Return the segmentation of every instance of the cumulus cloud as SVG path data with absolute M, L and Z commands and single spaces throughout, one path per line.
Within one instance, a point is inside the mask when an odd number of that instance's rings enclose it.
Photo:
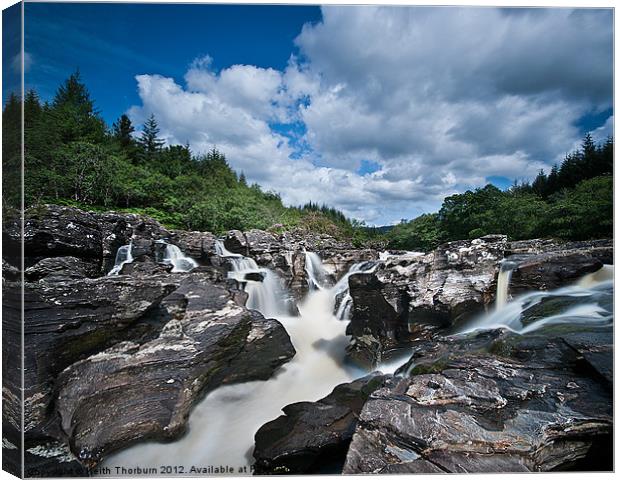
M 282 71 L 250 65 L 233 65 L 218 72 L 212 70 L 210 57 L 199 58 L 187 69 L 184 86 L 158 75 L 137 75 L 141 104 L 129 110 L 133 119 L 139 122 L 154 112 L 169 143 L 190 142 L 195 152 L 216 146 L 223 151 L 234 168 L 265 187 L 280 192 L 287 203 L 298 204 L 309 200 L 326 202 L 370 223 L 382 223 L 436 209 L 445 195 L 483 185 L 487 177 L 529 178 L 561 159 L 580 138 L 579 118 L 612 106 L 612 18 L 610 10 L 363 7 L 324 7 L 322 22 L 305 25 L 296 40 L 299 55 L 291 55 L 288 67 Z M 363 175 L 356 173 L 362 161 L 377 163 L 379 171 Z M 612 117 L 593 134 L 602 138 L 613 129 Z M 295 136 L 284 134 L 283 126 L 294 126 Z

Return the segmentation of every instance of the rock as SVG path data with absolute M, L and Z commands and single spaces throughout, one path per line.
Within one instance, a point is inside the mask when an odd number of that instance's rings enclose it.
M 357 423 L 357 417 L 370 393 L 383 386 L 390 377 L 372 374 L 350 383 L 339 385 L 326 397 L 316 402 L 301 402 L 289 405 L 283 408 L 284 415 L 262 426 L 255 435 L 256 446 L 254 453 L 256 474 L 340 473 L 348 447 Z
M 446 327 L 460 323 L 480 312 L 494 300 L 497 275 L 506 245 L 506 236 L 490 235 L 476 240 L 451 242 L 441 246 L 429 254 L 409 253 L 388 256 L 372 273 L 355 274 L 349 278 L 350 294 L 353 301 L 348 331 L 352 336 L 352 342 L 348 350 L 349 358 L 367 367 L 376 365 L 383 353 L 418 336 L 428 334 L 429 328 Z
M 20 276 L 20 272 L 19 268 L 11 264 L 5 259 L 3 257 L 2 262 L 2 272 L 3 280 L 5 279 L 10 281 L 14 281 L 19 280 Z M 13 260 L 19 260 L 18 258 Z
M 535 255 L 522 260 L 512 274 L 509 288 L 511 293 L 516 294 L 522 292 L 534 290 L 552 290 L 568 284 L 587 274 L 599 270 L 604 264 L 588 250 L 566 250 L 557 252 L 552 252 Z
M 172 265 L 160 263 L 156 263 L 150 256 L 144 255 L 143 256 L 136 258 L 133 262 L 124 264 L 119 273 L 121 275 L 153 275 L 165 273 L 170 273 L 173 267 Z
M 448 339 L 426 355 L 422 344 L 417 351 L 418 358 L 404 369 L 405 377 L 372 393 L 363 409 L 347 455 L 343 473 L 406 473 L 437 472 L 470 473 L 524 471 L 547 471 L 571 468 L 595 455 L 601 464 L 587 464 L 587 469 L 612 469 L 611 434 L 613 427 L 612 390 L 606 381 L 584 368 L 585 352 L 591 352 L 594 344 L 611 345 L 612 337 L 611 328 L 605 333 L 582 333 L 589 341 L 570 335 L 551 338 L 540 336 L 521 337 L 500 332 L 487 332 L 473 338 Z M 574 348 L 571 343 L 580 345 L 583 351 Z M 478 348 L 487 345 L 483 352 Z
M 142 439 L 173 439 L 183 433 L 191 408 L 206 392 L 223 384 L 270 378 L 274 370 L 294 356 L 294 350 L 286 332 L 278 321 L 264 319 L 258 312 L 250 311 L 237 304 L 228 290 L 190 275 L 174 293 L 177 307 L 157 338 L 142 344 L 126 341 L 71 365 L 58 378 L 59 390 L 56 402 L 63 431 L 69 439 L 72 451 L 86 465 L 92 467 L 105 455 Z
M 95 261 L 89 261 L 74 257 L 69 256 L 67 257 L 56 257 L 44 258 L 31 267 L 27 268 L 25 272 L 25 276 L 28 281 L 35 281 L 44 278 L 54 277 L 55 280 L 62 279 L 94 278 L 99 276 L 99 264 Z
M 240 254 L 245 256 L 249 256 L 247 241 L 242 231 L 236 230 L 229 231 L 224 239 L 224 245 L 227 250 L 233 253 Z
M 97 220 L 92 214 L 74 208 L 51 205 L 39 207 L 34 207 L 26 211 L 24 225 L 24 244 L 25 256 L 24 260 L 26 268 L 33 265 L 42 258 L 56 256 L 71 256 L 99 260 L 102 255 L 102 237 Z M 4 255 L 19 257 L 19 252 L 21 248 L 21 233 L 19 220 L 3 224 L 3 245 L 5 250 Z
M 167 313 L 160 308 L 162 300 L 179 287 L 180 280 L 170 276 L 155 276 L 150 278 L 108 277 L 93 279 L 74 279 L 63 281 L 26 283 L 24 297 L 24 345 L 25 380 L 24 405 L 26 422 L 24 428 L 25 432 L 34 434 L 45 430 L 52 398 L 53 381 L 61 371 L 75 362 L 123 340 L 139 341 L 155 334 L 167 320 Z M 11 344 L 19 344 L 19 332 L 15 332 L 6 339 Z
M 208 264 L 212 258 L 216 255 L 216 250 L 215 245 L 217 240 L 216 236 L 209 232 L 200 232 L 192 231 L 192 232 L 177 230 L 172 230 L 169 241 L 177 246 L 188 256 Z

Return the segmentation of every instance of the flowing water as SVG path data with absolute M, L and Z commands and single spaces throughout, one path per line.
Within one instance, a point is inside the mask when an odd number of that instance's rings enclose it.
M 163 263 L 165 263 L 173 266 L 171 272 L 175 273 L 180 272 L 188 272 L 197 267 L 198 265 L 196 261 L 190 257 L 185 256 L 178 246 L 170 244 L 164 241 L 160 241 L 166 245 L 166 247 L 163 258 Z
M 347 324 L 334 316 L 335 298 L 348 290 L 348 278 L 351 274 L 372 269 L 375 265 L 369 261 L 356 265 L 332 287 L 312 290 L 299 306 L 299 316 L 282 315 L 281 285 L 275 286 L 267 275 L 262 281 L 247 280 L 248 275 L 271 273 L 278 280 L 274 272 L 258 267 L 254 260 L 227 251 L 221 243 L 216 248 L 219 255 L 229 259 L 233 269 L 228 275 L 244 285 L 248 295 L 248 307 L 261 311 L 266 317 L 275 316 L 287 330 L 296 351 L 294 358 L 280 368 L 272 379 L 221 387 L 212 392 L 196 406 L 191 415 L 189 433 L 174 443 L 143 443 L 123 451 L 107 459 L 104 465 L 132 467 L 162 464 L 162 459 L 174 459 L 174 463 L 188 468 L 192 465 L 210 466 L 227 465 L 246 468 L 245 473 L 250 474 L 253 461 L 254 434 L 261 426 L 282 414 L 282 406 L 301 401 L 315 401 L 329 394 L 336 385 L 354 380 L 368 372 L 343 364 L 348 338 L 345 332 Z M 386 373 L 392 373 L 405 359 L 397 365 L 393 362 L 385 366 Z
M 120 272 L 125 264 L 133 263 L 132 248 L 131 242 L 129 245 L 125 245 L 120 247 L 117 251 L 115 259 L 115 264 L 114 266 L 107 275 L 111 276 L 114 275 L 119 275 Z
M 496 310 L 502 309 L 507 303 L 509 295 L 509 286 L 512 274 L 517 265 L 516 263 L 508 260 L 501 261 L 501 263 L 497 281 L 496 305 Z
M 142 443 L 112 456 L 104 462 L 105 466 L 141 467 L 168 464 L 183 465 L 187 474 L 192 465 L 204 467 L 233 466 L 237 475 L 251 474 L 254 434 L 263 425 L 281 415 L 282 406 L 301 401 L 315 401 L 329 394 L 336 385 L 362 377 L 366 372 L 344 364 L 345 349 L 349 339 L 346 335 L 346 321 L 351 304 L 348 288 L 348 277 L 354 273 L 374 271 L 376 262 L 357 263 L 331 288 L 319 257 L 306 253 L 308 282 L 316 286 L 298 306 L 299 316 L 287 315 L 284 299 L 287 294 L 275 272 L 258 266 L 254 260 L 228 251 L 218 241 L 217 254 L 229 260 L 232 268 L 228 276 L 238 281 L 248 294 L 247 306 L 280 321 L 286 329 L 297 352 L 293 359 L 281 367 L 271 379 L 221 387 L 209 393 L 195 408 L 190 416 L 188 433 L 177 441 L 170 443 Z M 509 300 L 508 293 L 511 270 L 506 267 L 500 275 L 497 300 L 502 303 L 495 311 L 476 320 L 464 333 L 480 329 L 505 328 L 523 334 L 547 325 L 571 322 L 606 325 L 612 320 L 611 296 L 613 267 L 607 267 L 582 279 L 574 285 L 551 292 L 534 292 Z M 401 354 L 378 368 L 385 373 L 392 373 L 409 359 L 405 349 Z M 525 321 L 523 313 L 530 311 L 529 323 Z M 341 303 L 334 313 L 337 297 Z M 532 309 L 544 307 L 537 315 Z
M 305 268 L 307 275 L 307 281 L 310 289 L 313 290 L 326 288 L 328 281 L 328 275 L 323 266 L 319 255 L 314 252 L 305 251 Z
M 578 328 L 594 328 L 607 327 L 613 325 L 613 266 L 607 265 L 598 271 L 585 276 L 572 285 L 549 291 L 534 291 L 519 296 L 507 302 L 511 269 L 503 272 L 504 280 L 500 281 L 502 273 L 498 279 L 498 290 L 496 296 L 498 304 L 494 312 L 483 315 L 468 325 L 458 333 L 465 334 L 476 331 L 502 328 L 521 335 L 562 325 Z

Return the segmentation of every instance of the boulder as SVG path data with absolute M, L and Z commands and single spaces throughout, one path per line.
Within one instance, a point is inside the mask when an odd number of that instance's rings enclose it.
M 227 250 L 233 253 L 240 254 L 246 256 L 250 255 L 249 254 L 247 241 L 242 231 L 237 230 L 232 230 L 227 233 L 224 239 L 224 245 Z
M 186 231 L 178 230 L 172 230 L 169 241 L 179 247 L 186 255 L 195 259 L 206 263 L 210 263 L 210 259 L 216 255 L 216 246 L 217 237 L 209 232 Z
M 250 311 L 238 304 L 228 290 L 192 276 L 187 278 L 174 293 L 176 307 L 172 319 L 167 322 L 157 337 L 145 343 L 124 341 L 85 359 L 74 363 L 61 373 L 58 379 L 59 388 L 56 403 L 63 431 L 74 454 L 87 466 L 93 467 L 107 454 L 143 439 L 174 439 L 184 432 L 191 408 L 208 391 L 222 384 L 267 379 L 281 365 L 290 359 L 295 352 L 286 332 L 279 322 L 265 319 L 258 312 Z
M 511 293 L 515 294 L 533 290 L 552 290 L 573 282 L 587 274 L 597 271 L 603 266 L 603 262 L 595 256 L 586 248 L 582 250 L 566 250 L 539 254 L 527 257 L 519 262 L 511 277 L 509 288 Z
M 96 217 L 90 213 L 73 208 L 51 205 L 46 206 L 34 207 L 26 211 L 25 215 L 23 243 L 25 254 L 24 260 L 26 268 L 33 265 L 42 258 L 56 256 L 71 256 L 99 260 L 102 255 L 102 234 Z M 3 247 L 5 251 L 3 255 L 8 256 L 19 257 L 21 239 L 21 232 L 19 219 L 3 223 Z
M 167 296 L 179 287 L 180 279 L 170 275 L 149 277 L 105 277 L 94 279 L 75 279 L 26 283 L 24 287 L 24 355 L 25 377 L 24 405 L 26 422 L 24 426 L 26 433 L 38 434 L 44 431 L 49 418 L 49 408 L 53 399 L 53 390 L 56 376 L 64 369 L 77 361 L 122 341 L 140 341 L 154 335 L 168 319 L 169 314 L 161 303 Z M 19 331 L 7 330 L 6 341 L 17 348 L 20 342 Z
M 357 423 L 357 418 L 368 396 L 375 390 L 385 385 L 390 377 L 377 374 L 372 374 L 350 383 L 339 385 L 326 397 L 316 402 L 301 402 L 289 405 L 283 408 L 284 415 L 262 426 L 255 435 L 256 447 L 254 451 L 255 462 L 254 467 L 255 474 L 279 474 L 340 473 L 347 450 Z
M 353 336 L 348 351 L 350 359 L 367 367 L 376 365 L 383 353 L 420 335 L 428 333 L 429 328 L 446 327 L 460 323 L 482 311 L 494 300 L 497 276 L 506 245 L 506 235 L 490 235 L 476 240 L 451 242 L 441 246 L 429 254 L 407 253 L 387 256 L 372 273 L 353 274 L 349 279 L 350 294 L 352 298 L 351 320 L 347 332 Z
M 65 279 L 94 278 L 99 276 L 99 262 L 84 260 L 76 257 L 68 256 L 66 257 L 51 257 L 42 259 L 34 265 L 26 269 L 25 274 L 25 278 L 29 281 L 35 281 L 44 278 L 54 278 L 54 280 Z
M 363 409 L 347 455 L 343 473 L 466 473 L 548 471 L 581 467 L 588 470 L 611 470 L 613 417 L 611 385 L 593 369 L 584 368 L 589 364 L 585 357 L 601 348 L 610 350 L 613 339 L 610 328 L 607 332 L 570 333 L 560 337 L 531 336 L 522 337 L 500 332 L 486 332 L 474 338 L 452 339 L 425 354 L 425 345 L 419 345 L 417 356 L 402 372 L 405 376 L 371 394 Z

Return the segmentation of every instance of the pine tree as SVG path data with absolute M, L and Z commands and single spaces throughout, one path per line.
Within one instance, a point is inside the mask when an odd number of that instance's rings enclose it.
M 547 177 L 543 170 L 541 169 L 532 184 L 532 189 L 534 193 L 538 195 L 543 196 L 546 190 L 547 181 Z
M 134 140 L 132 134 L 135 130 L 129 117 L 124 113 L 113 125 L 113 134 L 115 138 L 123 148 L 127 148 L 134 144 Z
M 142 148 L 145 158 L 151 159 L 159 152 L 160 152 L 165 142 L 161 139 L 158 136 L 160 129 L 153 113 L 144 124 L 142 133 L 139 142 Z
M 54 133 L 58 143 L 68 143 L 79 140 L 101 143 L 105 140 L 105 124 L 97 111 L 86 87 L 81 81 L 79 71 L 76 71 L 59 87 L 51 105 L 48 126 Z
M 240 176 L 239 177 L 239 183 L 244 186 L 247 186 L 247 182 L 246 177 L 244 173 L 245 172 L 241 172 Z

